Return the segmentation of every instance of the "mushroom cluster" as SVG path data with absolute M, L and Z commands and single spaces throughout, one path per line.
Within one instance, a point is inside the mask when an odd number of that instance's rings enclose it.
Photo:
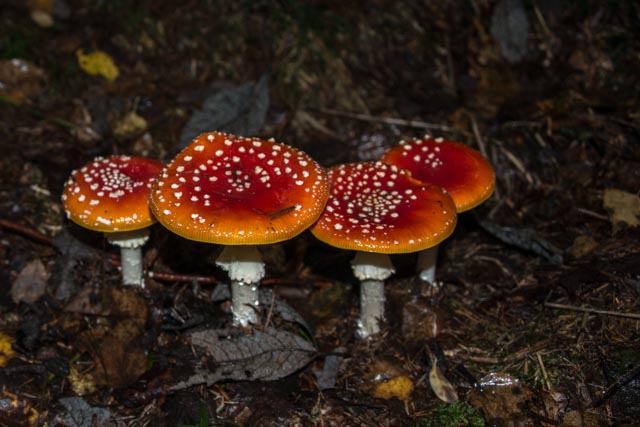
M 121 247 L 124 284 L 143 285 L 141 247 L 149 236 L 146 228 L 157 220 L 170 231 L 187 239 L 225 246 L 216 263 L 228 273 L 231 283 L 233 323 L 245 326 L 256 323 L 259 306 L 257 288 L 266 271 L 257 246 L 288 240 L 309 228 L 315 237 L 332 246 L 357 252 L 352 262 L 353 273 L 360 281 L 360 314 L 357 331 L 361 337 L 368 337 L 380 331 L 384 315 L 384 281 L 395 272 L 388 254 L 420 252 L 418 269 L 422 279 L 434 282 L 436 248 L 455 228 L 458 213 L 475 207 L 492 195 L 496 177 L 489 162 L 479 153 L 463 144 L 430 137 L 405 141 L 387 151 L 379 161 L 338 165 L 326 170 L 305 153 L 272 139 L 246 138 L 220 132 L 210 132 L 198 136 L 166 166 L 154 160 L 128 156 L 100 158 L 72 173 L 65 186 L 62 198 L 67 217 L 88 229 L 105 232 L 109 241 Z

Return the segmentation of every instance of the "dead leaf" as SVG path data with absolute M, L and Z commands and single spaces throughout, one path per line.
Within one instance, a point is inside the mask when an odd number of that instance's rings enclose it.
M 455 389 L 438 366 L 436 358 L 432 362 L 432 366 L 429 373 L 429 382 L 433 391 L 438 398 L 443 401 L 449 403 L 457 402 L 459 398 Z
M 119 76 L 119 70 L 110 56 L 105 52 L 98 50 L 86 54 L 81 50 L 76 51 L 77 61 L 80 68 L 88 74 L 94 76 L 99 76 L 103 77 L 110 82 L 114 81 Z
M 41 93 L 47 81 L 47 75 L 43 70 L 32 63 L 23 59 L 15 58 L 13 59 L 0 61 L 0 96 L 5 97 L 18 104 L 22 104 L 31 98 Z
M 517 379 L 506 373 L 498 373 L 494 372 L 487 375 L 480 380 L 477 387 L 471 390 L 468 396 L 468 402 L 478 410 L 489 425 L 499 424 L 509 426 L 523 425 L 528 416 L 522 412 L 522 408 L 526 406 L 527 401 L 531 398 L 531 392 Z
M 116 136 L 122 138 L 130 137 L 139 134 L 143 132 L 147 129 L 147 123 L 145 119 L 137 114 L 135 111 L 132 111 L 127 114 L 115 124 L 113 131 Z
M 617 189 L 605 189 L 603 197 L 603 205 L 610 213 L 610 218 L 613 225 L 614 233 L 618 231 L 625 226 L 630 227 L 634 227 L 640 225 L 640 198 L 637 194 L 633 194 Z
M 8 361 L 16 355 L 12 347 L 12 345 L 15 341 L 13 337 L 3 332 L 0 332 L 0 368 L 5 367 Z
M 179 148 L 183 148 L 191 142 L 195 137 L 201 133 L 213 130 L 217 130 L 243 136 L 253 136 L 262 128 L 270 102 L 269 93 L 268 77 L 265 73 L 256 83 L 249 83 L 233 88 L 217 92 L 205 100 L 201 109 L 194 112 L 184 129 L 180 138 Z
M 414 389 L 414 385 L 410 378 L 405 375 L 400 375 L 402 376 L 395 377 L 382 382 L 376 385 L 373 392 L 373 396 L 381 399 L 388 400 L 392 398 L 396 398 L 404 401 L 410 396 Z
M 148 314 L 148 306 L 146 301 L 137 290 L 126 287 L 106 287 L 98 294 L 87 287 L 76 296 L 66 307 L 66 311 L 86 314 L 103 315 L 106 321 L 78 333 L 79 345 L 89 353 L 94 361 L 95 367 L 91 372 L 95 385 L 106 385 L 116 388 L 121 388 L 137 380 L 147 370 L 147 357 L 144 349 L 140 344 L 140 340 L 146 329 Z
M 11 296 L 13 301 L 17 304 L 23 302 L 30 304 L 35 302 L 45 293 L 48 275 L 44 265 L 38 258 L 28 263 L 20 272 L 18 276 L 11 286 Z
M 110 412 L 107 408 L 97 407 L 91 406 L 84 398 L 78 397 L 65 397 L 57 401 L 64 407 L 64 411 L 59 417 L 64 426 L 75 427 L 110 426 L 115 425 Z
M 494 8 L 491 20 L 491 34 L 498 42 L 500 46 L 502 54 L 508 62 L 513 63 L 517 62 L 524 57 L 527 51 L 527 44 L 529 36 L 529 22 L 523 5 L 520 0 L 500 0 Z
M 209 386 L 217 382 L 225 380 L 264 381 L 276 380 L 285 377 L 307 365 L 316 357 L 317 350 L 310 342 L 298 335 L 288 331 L 268 328 L 264 331 L 254 330 L 251 335 L 229 337 L 230 331 L 226 329 L 208 329 L 192 333 L 190 337 L 191 343 L 199 353 L 204 352 L 203 361 L 196 362 L 194 374 L 185 380 L 177 383 L 170 389 L 175 390 L 183 389 L 194 385 L 205 384 Z

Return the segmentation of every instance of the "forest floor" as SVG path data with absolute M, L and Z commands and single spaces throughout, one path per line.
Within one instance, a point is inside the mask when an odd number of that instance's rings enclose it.
M 97 426 L 599 426 L 640 425 L 640 197 L 640 4 L 633 2 L 473 1 L 420 2 L 356 1 L 271 2 L 153 1 L 9 1 L 0 13 L 0 425 Z M 60 194 L 70 173 L 100 155 L 130 154 L 168 161 L 199 131 L 217 129 L 275 139 L 304 150 L 324 166 L 375 159 L 400 140 L 430 134 L 464 142 L 482 152 L 496 169 L 496 193 L 480 207 L 460 215 L 455 233 L 441 245 L 435 288 L 415 277 L 415 254 L 393 255 L 397 273 L 386 283 L 387 307 L 384 332 L 366 341 L 357 338 L 358 286 L 349 263 L 354 253 L 326 246 L 306 232 L 286 242 L 261 248 L 267 263 L 260 325 L 246 331 L 230 326 L 227 275 L 214 264 L 221 247 L 178 238 L 156 223 L 145 247 L 146 285 L 142 290 L 121 286 L 117 250 L 98 233 L 84 230 L 65 219 Z M 215 340 L 205 357 L 195 338 Z

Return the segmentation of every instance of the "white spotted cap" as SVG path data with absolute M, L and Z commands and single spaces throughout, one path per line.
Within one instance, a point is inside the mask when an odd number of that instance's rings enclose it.
M 63 205 L 68 218 L 79 225 L 92 230 L 106 233 L 136 230 L 147 227 L 156 221 L 149 208 L 149 196 L 153 180 L 162 169 L 165 164 L 151 159 L 122 155 L 116 155 L 104 158 L 99 157 L 81 168 L 72 172 L 64 187 L 62 198 Z
M 231 245 L 268 244 L 286 240 L 300 233 L 310 226 L 320 215 L 328 197 L 328 181 L 325 170 L 305 153 L 287 145 L 257 138 L 246 138 L 218 132 L 201 134 L 169 163 L 156 182 L 151 194 L 151 208 L 160 223 L 171 231 L 185 238 L 198 241 Z
M 409 173 L 394 166 L 380 162 L 363 162 L 339 165 L 329 169 L 330 195 L 323 214 L 310 230 L 319 240 L 339 248 L 386 254 L 416 252 L 436 245 L 448 237 L 455 228 L 457 217 L 454 202 L 444 189 L 435 185 L 421 183 L 411 177 Z

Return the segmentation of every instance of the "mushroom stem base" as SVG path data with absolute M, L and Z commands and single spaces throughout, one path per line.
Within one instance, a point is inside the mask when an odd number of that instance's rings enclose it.
M 233 312 L 234 324 L 244 326 L 257 323 L 258 319 L 257 312 L 259 306 L 258 291 L 258 285 L 265 273 L 264 263 L 261 254 L 255 246 L 251 245 L 227 245 L 217 259 L 216 264 L 228 272 L 231 284 L 232 308 Z
M 148 240 L 149 232 L 146 228 L 139 230 L 135 230 L 122 232 L 106 233 L 108 241 L 112 244 L 120 247 L 121 257 L 121 268 L 124 284 L 135 286 L 144 287 L 143 267 L 142 246 Z
M 384 282 L 380 280 L 363 280 L 360 285 L 360 318 L 358 322 L 358 335 L 362 338 L 366 338 L 381 331 L 380 325 L 384 320 L 385 295 L 384 294 Z
M 232 308 L 234 320 L 234 324 L 242 326 L 246 326 L 257 323 L 257 310 L 259 306 L 258 299 L 258 288 L 257 284 L 252 284 L 239 281 L 232 281 L 231 285 L 232 303 Z
M 419 252 L 416 267 L 417 272 L 421 280 L 428 282 L 433 284 L 435 280 L 435 276 L 439 245 L 437 245 Z

